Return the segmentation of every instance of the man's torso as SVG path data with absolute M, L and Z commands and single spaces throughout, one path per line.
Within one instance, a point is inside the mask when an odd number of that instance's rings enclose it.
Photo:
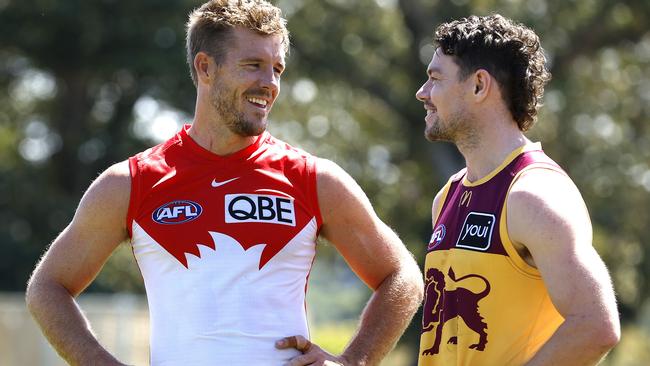
M 265 133 L 252 146 L 227 157 L 218 157 L 201 148 L 186 134 L 186 128 L 169 141 L 131 158 L 132 192 L 127 227 L 131 230 L 133 251 L 145 281 L 151 317 L 151 360 L 153 365 L 217 365 L 282 364 L 297 354 L 295 350 L 275 350 L 274 343 L 277 339 L 294 334 L 308 335 L 304 301 L 308 275 L 315 255 L 315 241 L 321 221 L 316 192 L 314 158 L 279 141 Z
M 552 334 L 563 320 L 551 302 L 539 272 L 521 258 L 508 236 L 506 222 L 506 198 L 512 183 L 521 172 L 527 169 L 540 168 L 556 170 L 561 169 L 541 151 L 539 145 L 526 145 L 512 153 L 503 164 L 485 178 L 473 183 L 466 180 L 464 170 L 450 179 L 441 198 L 441 206 L 428 247 L 425 266 L 425 298 L 419 359 L 421 365 L 520 365 L 530 358 Z

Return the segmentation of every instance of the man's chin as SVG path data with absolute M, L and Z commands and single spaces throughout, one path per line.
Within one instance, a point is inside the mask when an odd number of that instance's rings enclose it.
M 435 136 L 425 133 L 424 136 L 429 142 L 432 142 L 443 141 L 442 139 L 437 136 Z
M 443 141 L 444 142 L 453 142 L 452 138 L 446 135 L 440 134 L 439 132 L 435 131 L 425 130 L 424 132 L 424 136 L 428 141 L 433 142 Z
M 249 122 L 239 125 L 233 132 L 243 137 L 249 137 L 258 136 L 264 132 L 267 128 L 267 120 L 252 123 Z
M 435 132 L 437 131 L 432 131 L 432 129 L 426 128 L 424 131 L 424 136 L 427 140 L 432 142 L 439 141 L 440 141 L 440 137 L 438 133 Z

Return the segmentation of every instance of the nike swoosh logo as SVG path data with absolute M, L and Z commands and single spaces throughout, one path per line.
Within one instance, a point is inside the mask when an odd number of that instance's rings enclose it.
M 234 178 L 220 182 L 213 179 L 212 183 L 211 184 L 212 187 L 216 188 L 231 182 L 235 180 L 239 179 L 239 177 L 236 177 Z

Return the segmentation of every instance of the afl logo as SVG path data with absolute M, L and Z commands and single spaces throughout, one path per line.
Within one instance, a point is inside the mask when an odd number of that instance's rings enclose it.
M 444 238 L 446 233 L 446 228 L 444 224 L 439 224 L 435 229 L 431 237 L 430 242 L 428 246 L 428 250 L 431 250 L 440 244 Z
M 152 214 L 152 219 L 159 224 L 179 224 L 191 221 L 199 217 L 202 212 L 202 208 L 199 204 L 192 201 L 184 200 L 178 200 L 167 203 L 155 210 Z

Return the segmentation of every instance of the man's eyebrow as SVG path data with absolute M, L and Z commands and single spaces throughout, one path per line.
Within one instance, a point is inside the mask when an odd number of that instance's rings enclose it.
M 247 57 L 242 59 L 238 62 L 243 63 L 261 63 L 266 62 L 264 59 L 256 57 Z M 273 64 L 276 65 L 280 66 L 284 69 L 286 67 L 284 62 L 278 62 Z
M 240 62 L 244 63 L 249 62 L 260 62 L 264 61 L 260 58 L 252 57 L 246 57 L 248 58 L 244 58 L 240 59 Z

